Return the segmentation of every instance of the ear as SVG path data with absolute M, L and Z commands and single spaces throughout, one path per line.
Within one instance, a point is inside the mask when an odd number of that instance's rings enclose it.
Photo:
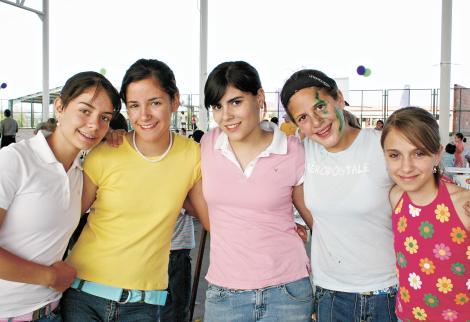
M 345 105 L 345 102 L 344 97 L 342 92 L 338 89 L 338 96 L 336 100 L 337 107 L 342 108 L 340 109 L 344 109 Z
M 261 109 L 265 109 L 266 107 L 265 97 L 265 93 L 263 89 L 261 88 L 260 88 L 257 93 L 257 99 L 258 105 Z
M 180 105 L 180 96 L 179 92 L 176 92 L 173 99 L 172 98 L 171 105 L 171 112 L 173 113 L 177 111 Z
M 54 101 L 54 107 L 57 117 L 57 119 L 60 119 L 60 117 L 63 113 L 65 109 L 63 105 L 62 101 L 60 97 L 57 97 Z

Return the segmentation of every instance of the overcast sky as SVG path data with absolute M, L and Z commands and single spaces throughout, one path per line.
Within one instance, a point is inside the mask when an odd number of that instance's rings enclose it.
M 368 89 L 401 88 L 407 83 L 413 88 L 439 88 L 441 0 L 291 0 L 287 1 L 267 0 L 209 0 L 209 39 L 208 62 L 209 70 L 225 60 L 246 60 L 259 70 L 265 91 L 275 91 L 295 71 L 301 68 L 317 68 L 334 77 L 349 77 L 349 89 Z M 106 75 L 118 89 L 126 69 L 138 58 L 157 58 L 167 63 L 175 73 L 181 93 L 198 93 L 199 66 L 199 13 L 198 0 L 50 0 L 50 88 L 62 85 L 69 76 L 81 71 L 107 69 Z M 0 2 L 0 83 L 6 82 L 9 86 L 0 92 L 0 99 L 14 98 L 42 90 L 42 37 L 40 19 L 32 13 Z M 470 0 L 453 0 L 452 71 L 451 82 L 470 87 Z M 355 70 L 359 64 L 372 69 L 371 77 L 358 76 Z M 42 0 L 26 0 L 25 5 L 41 9 Z

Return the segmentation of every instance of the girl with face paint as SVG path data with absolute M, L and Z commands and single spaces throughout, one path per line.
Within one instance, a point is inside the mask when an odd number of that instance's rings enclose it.
M 345 101 L 334 80 L 318 70 L 302 70 L 293 74 L 286 82 L 281 93 L 281 100 L 287 112 L 305 136 L 304 143 L 306 159 L 304 189 L 306 206 L 314 216 L 312 235 L 311 258 L 315 291 L 315 309 L 318 321 L 347 321 L 366 320 L 375 322 L 382 321 L 396 321 L 394 302 L 397 289 L 391 220 L 391 208 L 388 201 L 388 194 L 393 182 L 386 172 L 385 161 L 380 146 L 380 132 L 373 129 L 360 129 L 345 116 Z

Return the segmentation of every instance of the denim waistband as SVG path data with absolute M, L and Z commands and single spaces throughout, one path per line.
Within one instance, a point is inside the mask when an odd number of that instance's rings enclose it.
M 80 291 L 103 298 L 117 302 L 121 304 L 138 302 L 156 305 L 165 305 L 167 294 L 167 290 L 152 290 L 148 291 L 140 290 L 131 290 L 105 285 L 98 283 L 75 278 L 74 282 L 72 283 L 71 287 Z
M 35 310 L 34 311 L 20 316 L 8 318 L 6 319 L 2 318 L 1 317 L 0 322 L 16 322 L 33 321 L 38 320 L 44 317 L 45 317 L 55 310 L 59 305 L 59 300 L 55 301 L 47 304 L 40 308 Z
M 398 290 L 398 285 L 393 285 L 388 287 L 387 287 L 377 290 L 360 292 L 354 293 L 356 292 L 346 292 L 331 290 L 323 288 L 319 286 L 315 286 L 316 289 L 321 291 L 321 290 L 333 292 L 337 292 L 355 294 L 366 296 L 380 295 L 391 294 L 396 293 Z

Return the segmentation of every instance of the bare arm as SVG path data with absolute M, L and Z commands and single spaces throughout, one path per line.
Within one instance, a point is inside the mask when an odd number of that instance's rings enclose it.
M 468 210 L 468 205 L 470 201 L 470 191 L 456 185 L 449 183 L 448 182 L 447 187 L 458 216 L 467 231 L 470 232 L 470 218 Z
M 204 227 L 206 231 L 210 231 L 209 217 L 207 204 L 203 196 L 202 187 L 202 180 L 199 180 L 188 193 L 189 200 L 192 205 L 186 205 L 188 212 L 198 218 Z
M 389 199 L 392 210 L 395 209 L 396 206 L 399 200 L 403 193 L 403 191 L 398 185 L 394 185 L 391 189 L 389 193 Z
M 82 203 L 82 213 L 86 212 L 91 206 L 95 200 L 96 199 L 96 195 L 97 187 L 85 173 L 83 175 L 83 182 Z
M 297 209 L 301 216 L 304 221 L 310 229 L 312 229 L 313 223 L 313 218 L 311 213 L 307 207 L 306 206 L 304 200 L 304 193 L 303 184 L 298 186 L 293 187 L 292 197 L 294 206 Z
M 50 266 L 43 265 L 26 260 L 0 247 L 0 279 L 23 283 L 41 285 L 52 288 L 61 292 L 65 291 L 71 284 L 76 275 L 75 269 L 64 262 L 61 261 L 57 262 Z M 0 208 L 0 228 L 7 214 L 5 209 Z

